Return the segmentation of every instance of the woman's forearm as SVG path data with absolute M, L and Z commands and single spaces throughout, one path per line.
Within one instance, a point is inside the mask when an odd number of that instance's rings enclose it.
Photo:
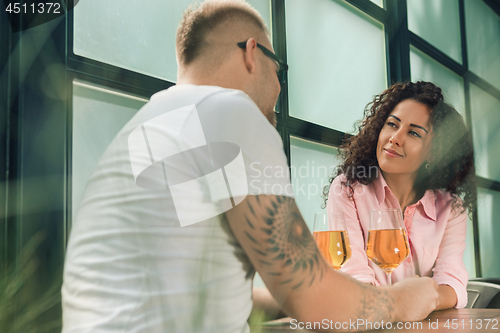
M 436 309 L 437 310 L 441 310 L 451 308 L 455 306 L 457 302 L 457 297 L 455 292 L 453 288 L 448 285 L 439 285 L 438 290 L 439 294 L 439 298 L 438 305 Z

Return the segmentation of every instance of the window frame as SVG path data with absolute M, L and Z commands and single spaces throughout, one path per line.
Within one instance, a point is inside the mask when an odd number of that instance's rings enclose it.
M 384 0 L 384 9 L 369 0 L 342 0 L 384 25 L 386 45 L 387 82 L 391 84 L 395 82 L 411 81 L 410 46 L 414 47 L 463 78 L 464 82 L 466 124 L 471 131 L 470 82 L 475 84 L 500 100 L 500 91 L 468 69 L 464 0 L 459 0 L 460 32 L 463 64 L 459 63 L 416 34 L 409 30 L 407 0 Z M 68 20 L 67 51 L 68 86 L 77 79 L 136 96 L 149 99 L 155 92 L 165 89 L 176 83 L 160 79 L 74 54 L 73 49 L 74 19 L 73 10 L 66 15 Z M 315 142 L 332 146 L 340 146 L 350 135 L 343 132 L 290 116 L 288 96 L 288 78 L 282 88 L 276 107 L 277 129 L 282 138 L 287 161 L 290 167 L 290 137 L 293 136 Z M 271 14 L 273 46 L 277 56 L 287 63 L 286 44 L 286 15 L 285 0 L 271 0 Z M 482 277 L 479 243 L 479 233 L 477 212 L 473 212 L 473 230 L 476 276 Z M 500 191 L 500 182 L 476 176 L 478 187 Z M 71 139 L 72 125 L 71 112 L 67 112 L 69 116 L 67 129 L 68 137 L 68 170 L 71 170 Z M 70 229 L 71 203 L 71 182 L 68 180 L 66 192 L 69 200 L 66 205 L 67 209 L 68 230 Z M 72 92 L 70 87 L 70 106 Z

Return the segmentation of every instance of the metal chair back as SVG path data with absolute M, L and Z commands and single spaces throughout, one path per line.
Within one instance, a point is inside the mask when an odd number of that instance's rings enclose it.
M 468 302 L 465 308 L 500 308 L 500 285 L 490 283 L 474 281 L 469 281 L 467 287 L 468 298 Z

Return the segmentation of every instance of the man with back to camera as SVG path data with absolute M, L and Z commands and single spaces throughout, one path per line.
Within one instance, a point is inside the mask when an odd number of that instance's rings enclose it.
M 62 291 L 63 301 L 63 332 L 249 332 L 247 321 L 252 308 L 252 279 L 257 269 L 278 306 L 288 315 L 302 322 L 349 322 L 359 318 L 372 322 L 414 321 L 423 319 L 436 308 L 438 299 L 437 284 L 430 278 L 409 278 L 393 286 L 379 287 L 363 284 L 332 269 L 322 258 L 293 198 L 288 174 L 264 172 L 270 170 L 288 170 L 280 136 L 275 129 L 274 106 L 280 91 L 284 65 L 274 54 L 267 29 L 260 15 L 245 2 L 234 0 L 206 2 L 186 12 L 177 32 L 176 49 L 179 68 L 176 86 L 153 95 L 150 100 L 117 135 L 102 157 L 88 184 L 69 238 Z M 166 150 L 179 152 L 175 154 L 157 153 Z

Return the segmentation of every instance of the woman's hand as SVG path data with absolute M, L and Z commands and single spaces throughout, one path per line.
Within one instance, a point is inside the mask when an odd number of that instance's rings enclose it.
M 394 296 L 395 303 L 399 303 L 399 307 L 395 311 L 397 312 L 393 321 L 399 321 L 403 322 L 410 321 L 420 321 L 427 317 L 429 313 L 437 309 L 438 304 L 438 300 L 440 296 L 437 282 L 429 277 L 421 277 L 413 276 L 400 281 L 391 286 L 385 285 L 378 288 L 389 290 Z
M 456 305 L 457 301 L 457 297 L 455 292 L 453 288 L 448 285 L 439 285 L 438 290 L 439 295 L 438 304 L 436 310 L 441 310 L 445 309 L 452 308 Z

